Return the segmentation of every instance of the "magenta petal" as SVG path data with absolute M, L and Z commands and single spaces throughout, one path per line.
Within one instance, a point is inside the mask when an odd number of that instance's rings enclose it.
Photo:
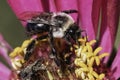
M 8 64 L 11 65 L 10 59 L 8 55 L 8 52 L 12 51 L 12 49 L 9 44 L 5 41 L 1 34 L 0 35 L 0 55 L 5 58 Z
M 39 12 L 43 11 L 43 9 L 42 4 L 40 0 L 28 0 L 30 1 L 26 0 L 8 0 L 8 2 L 10 6 L 18 18 L 19 18 L 23 15 L 20 14 L 27 12 Z
M 89 40 L 94 39 L 95 39 L 96 34 L 95 33 L 92 20 L 92 11 L 93 7 L 92 9 L 93 4 L 93 0 L 79 0 L 79 4 L 78 7 L 79 5 L 80 18 L 80 22 L 82 29 L 86 31 L 88 36 L 88 38 Z
M 118 77 L 119 79 L 120 75 L 120 47 L 119 45 L 118 51 L 114 60 L 111 67 L 113 71 L 114 70 L 115 70 L 114 74 L 113 74 L 116 79 L 117 80 Z
M 103 36 L 102 37 L 100 47 L 101 45 L 102 49 L 101 53 L 108 52 L 106 53 L 111 53 L 112 48 L 113 44 L 111 40 L 113 39 L 111 39 L 110 30 L 108 26 L 107 29 L 105 31 Z M 107 61 L 109 57 L 106 57 L 104 61 L 107 62 Z
M 103 48 L 102 52 L 107 52 L 111 53 L 114 43 L 115 39 L 118 26 L 118 24 L 119 14 L 117 13 L 119 13 L 117 5 L 118 5 L 118 1 L 117 3 L 118 0 L 103 0 L 102 5 L 102 20 L 101 27 L 100 36 L 101 44 L 100 44 Z
M 17 1 L 12 0 L 8 0 L 8 2 L 11 7 L 19 19 L 20 14 L 28 11 L 34 11 L 32 12 L 39 11 L 37 12 L 42 11 L 43 11 L 43 8 L 40 0 L 28 0 L 30 1 L 24 0 L 15 0 Z
M 71 10 L 78 10 L 78 5 L 77 7 L 78 3 L 77 0 L 55 0 L 55 4 L 56 4 L 57 11 L 69 10 L 73 9 Z M 71 16 L 75 19 L 73 20 L 77 20 L 78 14 L 76 12 L 75 14 L 71 14 Z
M 10 80 L 10 77 L 11 73 L 10 69 L 9 69 L 4 65 L 0 62 L 0 80 Z
M 92 20 L 95 33 L 96 35 L 98 31 L 98 26 L 100 15 L 100 11 L 102 0 L 93 0 L 92 9 Z
M 49 0 L 49 11 L 52 12 L 56 12 L 56 8 L 55 1 L 53 0 Z

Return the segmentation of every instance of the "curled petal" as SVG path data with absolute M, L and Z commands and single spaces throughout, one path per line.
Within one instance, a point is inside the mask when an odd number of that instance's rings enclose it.
M 11 52 L 12 48 L 5 40 L 2 35 L 1 33 L 0 36 L 0 42 L 5 43 L 3 45 L 8 49 L 9 49 Z
M 93 25 L 95 32 L 96 35 L 98 31 L 99 18 L 100 16 L 100 11 L 102 0 L 93 0 L 92 9 L 92 19 Z
M 119 66 L 120 62 L 120 47 L 119 45 L 118 51 L 114 60 L 111 67 L 113 68 L 111 69 L 115 72 L 113 74 L 116 79 L 117 80 L 120 76 L 120 64 Z
M 11 51 L 12 51 L 12 49 L 9 44 L 5 41 L 1 34 L 0 35 L 0 55 L 5 58 L 8 64 L 11 65 L 10 58 L 8 56 L 8 52 Z
M 119 13 L 118 6 L 119 2 L 118 1 L 120 0 L 101 0 L 103 1 L 102 4 L 102 20 L 100 34 L 100 40 L 101 44 L 100 44 L 103 48 L 102 52 L 106 52 L 111 53 L 114 43 L 115 39 L 118 26 L 119 18 Z
M 11 73 L 10 69 L 9 69 L 4 65 L 0 62 L 0 80 L 10 80 L 10 77 Z

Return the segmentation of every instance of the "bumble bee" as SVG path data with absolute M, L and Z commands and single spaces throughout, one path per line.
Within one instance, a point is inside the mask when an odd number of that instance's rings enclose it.
M 73 13 L 77 13 L 77 11 L 75 10 L 67 10 L 63 11 L 54 13 L 56 12 L 43 12 L 39 14 L 35 15 L 28 19 L 26 19 L 27 24 L 26 25 L 26 30 L 28 34 L 28 35 L 33 36 L 31 35 L 45 34 L 41 36 L 36 38 L 36 39 L 29 44 L 26 50 L 25 60 L 28 60 L 30 56 L 32 53 L 35 43 L 36 40 L 40 40 L 48 37 L 49 39 L 49 41 L 51 48 L 52 55 L 55 56 L 57 55 L 57 51 L 55 50 L 54 39 L 55 38 L 60 38 L 65 39 L 67 43 L 71 45 L 72 43 L 76 43 L 78 38 L 79 38 L 81 34 L 81 29 L 80 31 L 79 27 L 73 19 L 69 14 Z

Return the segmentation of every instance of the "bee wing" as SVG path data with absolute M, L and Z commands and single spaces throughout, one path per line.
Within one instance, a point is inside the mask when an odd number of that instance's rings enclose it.
M 19 15 L 18 19 L 22 21 L 26 21 L 32 19 L 32 18 L 40 15 L 41 13 L 42 12 L 34 11 L 26 11 L 28 12 L 24 12 Z
M 19 17 L 18 18 L 20 21 L 32 23 L 38 23 L 42 24 L 53 25 L 48 22 L 50 21 L 45 21 L 44 19 L 40 20 L 33 20 L 33 18 L 35 18 L 41 15 L 42 14 L 46 14 L 48 12 L 43 12 L 35 11 L 29 11 L 21 13 Z M 48 14 L 49 14 L 50 13 L 48 13 Z

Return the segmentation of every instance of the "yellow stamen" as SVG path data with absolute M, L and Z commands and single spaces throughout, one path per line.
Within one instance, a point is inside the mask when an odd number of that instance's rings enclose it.
M 50 71 L 47 70 L 47 75 L 48 73 L 49 80 L 54 80 L 52 74 L 51 75 Z
M 29 44 L 31 43 L 32 39 L 28 40 L 25 40 L 22 45 L 21 47 L 24 48 L 26 48 L 28 45 Z
M 97 55 L 102 49 L 102 47 L 97 47 L 99 48 L 95 49 L 94 54 L 95 55 Z
M 91 53 L 93 52 L 93 50 L 89 43 L 87 41 L 86 45 L 87 45 L 88 52 Z
M 101 73 L 99 76 L 99 80 L 102 80 L 105 76 L 105 74 Z
M 95 57 L 95 61 L 98 67 L 99 63 L 100 65 L 100 60 L 98 56 Z
M 102 47 L 99 47 L 97 48 L 93 51 L 92 45 L 97 42 L 95 41 L 97 40 L 92 40 L 88 42 L 87 39 L 88 38 L 82 38 L 77 40 L 82 44 L 79 46 L 75 45 L 75 49 L 76 47 L 75 51 L 76 55 L 76 60 L 75 58 L 74 64 L 78 67 L 75 69 L 75 73 L 78 78 L 78 76 L 83 80 L 102 80 L 104 78 L 105 74 L 101 73 L 103 74 L 98 75 L 98 74 L 97 72 L 93 70 L 93 66 L 96 64 L 98 67 L 100 64 L 100 59 L 106 56 L 108 56 L 108 53 L 98 54 L 102 49 Z
M 95 44 L 96 42 L 96 40 L 92 40 L 88 43 L 91 45 Z
M 96 58 L 92 57 L 89 61 L 88 64 L 90 67 L 93 66 L 94 60 Z
M 88 76 L 89 80 L 95 80 L 92 74 L 88 73 Z
M 23 55 L 23 51 L 22 48 L 18 47 L 16 47 L 12 53 L 11 52 L 9 56 L 12 58 L 16 57 L 18 55 Z
M 99 57 L 101 60 L 104 56 L 105 57 L 110 55 L 107 53 L 101 53 L 103 54 L 99 55 Z
M 91 74 L 96 78 L 98 78 L 100 76 L 94 71 L 93 70 Z
M 75 63 L 76 66 L 79 66 L 84 68 L 85 67 L 87 66 L 80 60 L 82 59 L 75 59 L 74 63 Z

